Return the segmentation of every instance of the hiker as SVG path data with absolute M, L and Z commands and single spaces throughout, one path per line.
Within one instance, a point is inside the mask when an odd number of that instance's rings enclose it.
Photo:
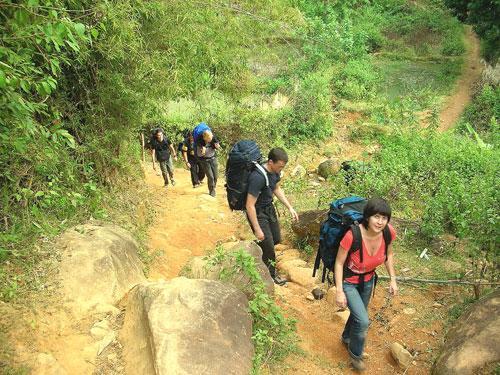
M 153 168 L 156 172 L 155 158 L 158 161 L 162 174 L 164 181 L 164 185 L 166 188 L 169 184 L 169 178 L 173 186 L 175 186 L 174 173 L 173 175 L 174 168 L 172 160 L 172 156 L 177 161 L 177 157 L 173 146 L 171 142 L 165 137 L 163 129 L 157 128 L 155 132 L 154 137 L 151 143 Z
M 182 144 L 182 155 L 186 166 L 190 171 L 193 188 L 196 188 L 200 186 L 205 175 L 205 174 L 196 155 L 196 150 L 193 133 L 191 131 L 187 130 L 184 135 L 185 135 L 184 141 Z
M 274 246 L 281 241 L 280 229 L 275 208 L 273 204 L 273 194 L 286 206 L 290 213 L 293 220 L 298 220 L 298 215 L 289 202 L 279 184 L 280 178 L 280 173 L 288 161 L 288 155 L 282 148 L 273 148 L 269 153 L 267 162 L 262 165 L 263 169 L 259 168 L 254 169 L 250 174 L 248 178 L 248 192 L 245 206 L 248 220 L 262 250 L 262 259 L 268 268 L 271 275 L 275 283 L 279 285 L 286 285 L 286 280 L 282 278 L 276 273 L 275 264 L 276 259 Z M 267 181 L 263 173 L 265 172 L 267 176 Z
M 205 175 L 207 176 L 209 193 L 212 197 L 216 197 L 216 187 L 218 176 L 218 167 L 216 151 L 220 149 L 220 144 L 218 140 L 214 135 L 211 129 L 204 123 L 200 123 L 193 131 L 193 134 L 196 146 L 196 155 Z M 204 129 L 199 136 L 197 134 L 196 129 L 201 129 L 200 128 Z
M 341 240 L 335 263 L 334 272 L 336 289 L 336 303 L 341 309 L 349 308 L 350 314 L 341 337 L 342 342 L 346 346 L 350 356 L 352 365 L 356 371 L 365 371 L 364 357 L 365 340 L 369 324 L 368 312 L 367 310 L 369 301 L 377 280 L 375 270 L 380 264 L 384 263 L 390 278 L 389 293 L 396 296 L 398 291 L 393 261 L 394 256 L 391 243 L 386 248 L 386 244 L 383 232 L 387 226 L 389 230 L 391 241 L 395 239 L 396 233 L 394 229 L 389 223 L 391 216 L 391 208 L 385 200 L 380 198 L 368 200 L 363 211 L 363 218 L 359 227 L 361 233 L 360 250 L 349 252 L 354 239 L 353 230 L 349 229 Z M 360 251 L 364 252 L 360 259 Z

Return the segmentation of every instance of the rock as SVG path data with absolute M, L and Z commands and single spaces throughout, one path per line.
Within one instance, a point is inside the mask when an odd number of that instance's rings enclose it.
M 318 181 L 323 182 L 324 182 L 327 180 L 323 177 L 319 176 L 318 179 Z
M 409 307 L 411 308 L 407 308 L 403 309 L 403 313 L 407 315 L 412 315 L 416 313 L 416 310 L 417 309 Z
M 437 302 L 433 304 L 433 307 L 438 308 L 443 307 L 443 305 L 439 303 L 438 304 Z
M 254 352 L 252 340 L 252 319 L 248 311 L 248 302 L 244 294 L 233 286 L 219 281 L 187 279 L 182 276 L 171 280 L 139 284 L 129 294 L 124 325 L 120 337 L 123 347 L 126 374 L 186 375 L 191 374 L 237 375 L 250 373 L 252 366 L 252 359 Z
M 98 349 L 97 351 L 97 355 L 100 355 L 116 338 L 116 334 L 114 331 L 110 331 L 99 343 Z
M 276 245 L 275 246 L 275 252 L 281 251 L 285 251 L 291 248 L 288 245 L 284 244 L 278 244 Z
M 66 375 L 67 373 L 52 355 L 47 353 L 38 353 L 35 359 L 34 364 L 32 368 L 32 374 L 43 375 Z
M 90 333 L 93 338 L 97 340 L 100 340 L 110 333 L 111 329 L 109 325 L 108 321 L 104 320 L 102 321 L 97 323 L 91 328 Z
M 307 293 L 306 298 L 306 299 L 310 301 L 314 301 L 315 300 L 314 296 L 310 293 Z
M 328 289 L 326 298 L 327 302 L 334 306 L 336 305 L 336 288 L 337 287 L 333 286 L 332 287 Z
M 343 310 L 341 310 L 337 311 L 334 315 L 334 318 L 343 325 L 345 325 L 350 315 L 350 311 L 347 309 Z
M 395 342 L 390 346 L 392 356 L 401 367 L 406 368 L 410 366 L 413 359 L 412 355 L 400 344 L 396 342 Z
M 304 260 L 295 258 L 296 259 L 292 259 L 283 261 L 279 261 L 277 264 L 277 268 L 281 275 L 287 278 L 288 280 L 290 277 L 289 272 L 291 268 L 300 267 L 305 267 L 307 264 Z
M 285 262 L 287 261 L 296 259 L 300 259 L 301 255 L 302 254 L 298 251 L 300 250 L 292 249 L 290 249 L 288 250 L 282 254 L 277 255 L 277 262 Z
M 318 174 L 325 179 L 335 174 L 339 171 L 340 165 L 341 164 L 331 159 L 328 159 L 320 164 L 318 167 Z
M 453 325 L 446 336 L 442 351 L 435 363 L 432 370 L 432 374 L 437 375 L 458 375 L 475 373 L 480 369 L 487 364 L 500 361 L 500 334 L 500 289 L 473 303 L 467 310 Z
M 328 210 L 310 210 L 308 211 L 304 211 L 299 213 L 299 220 L 292 222 L 292 229 L 299 239 L 313 239 L 317 243 L 320 228 L 321 224 L 327 217 Z
M 97 355 L 98 347 L 99 347 L 99 343 L 95 343 L 84 348 L 81 352 L 81 357 L 87 361 L 89 361 L 93 363 Z
M 305 177 L 307 173 L 306 169 L 301 165 L 298 165 L 292 170 L 291 175 L 292 177 L 296 177 L 301 178 Z
M 316 181 L 310 181 L 309 184 L 310 186 L 317 187 L 321 186 L 321 183 L 320 183 Z
M 322 289 L 318 288 L 316 288 L 312 290 L 312 294 L 316 300 L 319 300 L 323 298 L 325 294 L 325 293 Z
M 315 283 L 315 278 L 312 277 L 312 269 L 308 268 L 298 267 L 291 267 L 289 270 L 289 280 L 297 284 L 306 288 L 311 288 Z
M 143 266 L 138 256 L 138 245 L 130 234 L 120 227 L 106 224 L 102 225 L 92 223 L 78 226 L 65 232 L 57 241 L 57 246 L 62 249 L 62 260 L 60 264 L 60 275 L 62 291 L 66 297 L 69 307 L 78 313 L 86 312 L 99 304 L 107 304 L 112 305 L 116 303 L 135 285 L 145 280 L 143 272 Z
M 220 273 L 223 268 L 234 269 L 234 265 L 230 264 L 211 266 L 208 263 L 208 259 L 204 256 L 200 256 L 192 258 L 182 271 L 182 275 L 192 279 L 200 279 L 219 280 Z M 265 285 L 266 291 L 270 296 L 274 295 L 274 282 L 270 275 L 269 271 L 262 260 L 262 250 L 254 241 L 241 241 L 229 247 L 226 251 L 231 253 L 242 250 L 250 254 L 254 258 L 257 269 L 263 280 Z M 247 288 L 249 278 L 243 272 L 234 275 L 231 279 L 227 281 L 243 291 L 249 299 L 252 299 L 254 291 Z

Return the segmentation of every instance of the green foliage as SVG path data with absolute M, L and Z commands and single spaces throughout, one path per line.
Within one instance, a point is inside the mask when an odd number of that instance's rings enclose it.
M 472 24 L 476 33 L 480 36 L 483 41 L 484 52 L 485 56 L 489 61 L 496 62 L 499 56 L 498 46 L 500 45 L 500 26 L 498 20 L 498 15 L 500 11 L 500 3 L 496 0 L 445 0 L 445 4 L 452 9 L 457 16 L 463 21 Z
M 220 245 L 208 259 L 208 266 L 222 266 L 220 273 L 221 280 L 230 280 L 243 274 L 248 277 L 249 283 L 243 286 L 243 291 L 252 293 L 253 297 L 249 302 L 249 310 L 253 319 L 253 334 L 252 338 L 255 346 L 255 352 L 253 360 L 253 373 L 259 373 L 261 368 L 275 364 L 293 352 L 297 350 L 296 346 L 295 321 L 284 316 L 281 310 L 265 290 L 265 286 L 252 255 L 242 249 L 232 253 L 227 253 Z
M 367 60 L 350 60 L 343 68 L 334 84 L 339 95 L 348 99 L 367 99 L 373 97 L 375 93 L 375 90 L 379 77 L 373 65 Z

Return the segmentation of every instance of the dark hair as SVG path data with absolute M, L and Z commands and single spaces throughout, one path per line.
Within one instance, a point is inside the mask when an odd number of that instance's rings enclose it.
M 282 161 L 286 163 L 288 162 L 288 156 L 285 150 L 281 148 L 277 147 L 279 148 L 275 148 L 271 149 L 268 155 L 268 160 L 272 160 L 275 163 L 279 161 Z
M 382 198 L 371 198 L 367 203 L 363 211 L 363 216 L 362 223 L 366 229 L 368 226 L 368 219 L 372 216 L 379 214 L 387 217 L 389 222 L 391 218 L 392 211 L 390 206 L 386 200 Z

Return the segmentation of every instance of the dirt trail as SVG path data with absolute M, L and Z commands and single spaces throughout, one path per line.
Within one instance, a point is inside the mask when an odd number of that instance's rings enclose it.
M 244 235 L 240 227 L 241 217 L 238 213 L 232 213 L 228 207 L 225 194 L 223 176 L 221 176 L 217 188 L 217 194 L 216 198 L 209 196 L 206 183 L 195 189 L 191 186 L 189 171 L 176 167 L 175 176 L 176 186 L 164 187 L 162 177 L 157 175 L 148 163 L 145 168 L 145 181 L 156 205 L 156 218 L 148 233 L 148 247 L 151 254 L 161 251 L 163 255 L 153 263 L 149 279 L 155 279 L 164 278 L 168 279 L 178 276 L 179 272 L 189 259 L 195 256 L 203 255 L 209 250 L 213 250 L 218 242 L 227 242 L 235 240 Z
M 453 126 L 459 118 L 465 107 L 471 101 L 472 88 L 474 84 L 480 77 L 482 69 L 482 65 L 480 59 L 480 44 L 478 38 L 470 26 L 466 26 L 466 34 L 465 41 L 467 53 L 463 72 L 461 78 L 457 81 L 455 91 L 446 101 L 443 109 L 440 114 L 440 125 L 439 130 L 444 131 Z

